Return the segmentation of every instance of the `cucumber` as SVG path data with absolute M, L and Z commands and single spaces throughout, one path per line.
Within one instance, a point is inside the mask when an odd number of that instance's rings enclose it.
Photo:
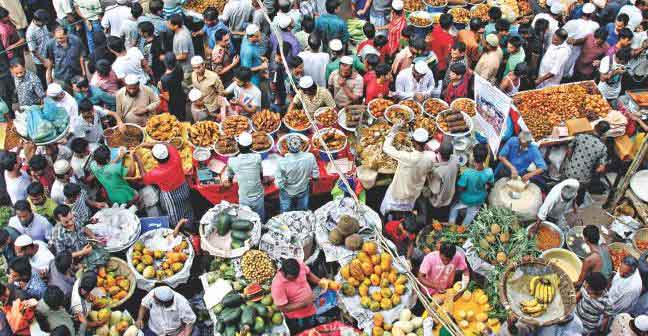
M 221 304 L 225 307 L 233 308 L 238 306 L 243 303 L 244 299 L 243 298 L 240 294 L 232 292 L 230 292 L 222 299 Z
M 253 227 L 253 223 L 247 220 L 237 219 L 239 220 L 234 220 L 231 225 L 231 230 L 248 231 L 252 229 Z
M 230 231 L 232 239 L 243 241 L 247 240 L 249 237 L 249 233 L 246 231 L 245 231 L 234 230 Z

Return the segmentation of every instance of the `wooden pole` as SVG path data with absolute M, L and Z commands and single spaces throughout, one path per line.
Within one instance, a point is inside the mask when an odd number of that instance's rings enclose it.
M 625 193 L 629 186 L 631 178 L 639 168 L 644 158 L 648 152 L 648 144 L 647 137 L 644 137 L 643 141 L 640 148 L 625 174 L 623 178 L 611 196 L 607 209 L 611 211 L 615 208 L 623 197 Z

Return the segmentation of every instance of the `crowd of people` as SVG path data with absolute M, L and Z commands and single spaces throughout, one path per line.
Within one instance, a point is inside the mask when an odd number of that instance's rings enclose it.
M 302 108 L 311 113 L 324 106 L 339 109 L 381 98 L 422 101 L 435 96 L 449 103 L 458 98 L 473 98 L 475 74 L 507 94 L 591 79 L 614 109 L 625 90 L 648 84 L 629 80 L 629 66 L 644 60 L 648 45 L 648 0 L 598 0 L 568 3 L 556 0 L 541 4 L 531 0 L 532 15 L 510 19 L 499 6 L 491 6 L 487 22 L 474 17 L 460 30 L 450 13 L 442 13 L 429 32 L 409 25 L 403 0 L 361 0 L 343 3 L 338 0 L 228 0 L 221 11 L 210 6 L 196 19 L 176 0 L 118 0 L 112 5 L 100 0 L 0 1 L 0 109 L 2 121 L 11 122 L 24 107 L 38 105 L 62 107 L 69 117 L 69 133 L 61 141 L 41 146 L 25 140 L 1 153 L 0 163 L 3 173 L 0 201 L 13 209 L 12 216 L 0 231 L 0 248 L 8 264 L 8 280 L 0 286 L 0 306 L 10 307 L 15 299 L 36 299 L 35 312 L 41 329 L 53 335 L 85 335 L 102 323 L 88 320 L 88 305 L 97 277 L 85 274 L 75 286 L 75 272 L 85 258 L 102 252 L 93 247 L 94 234 L 85 227 L 98 210 L 117 204 L 137 207 L 143 215 L 146 186 L 155 186 L 162 212 L 169 216 L 170 225 L 196 234 L 198 218 L 178 149 L 171 144 L 146 143 L 158 165 L 136 181 L 126 178 L 130 169 L 124 166 L 125 148 L 112 152 L 104 140 L 104 129 L 129 123 L 145 127 L 150 117 L 168 112 L 181 121 L 221 121 L 232 115 L 250 116 L 265 109 L 281 113 Z M 383 152 L 399 163 L 392 180 L 376 201 L 368 199 L 356 175 L 339 180 L 332 195 L 356 196 L 379 211 L 385 221 L 385 234 L 411 262 L 420 281 L 432 294 L 448 290 L 458 278 L 465 287 L 472 276 L 463 251 L 448 243 L 426 256 L 414 246 L 415 235 L 434 219 L 467 229 L 484 204 L 496 179 L 510 177 L 538 184 L 546 196 L 537 214 L 537 222 L 550 221 L 567 230 L 567 213 L 579 211 L 586 195 L 609 169 L 613 154 L 604 141 L 611 124 L 602 120 L 591 134 L 578 134 L 568 147 L 560 184 L 547 184 L 548 163 L 528 130 L 509 135 L 498 153 L 490 153 L 487 143 L 473 146 L 470 166 L 461 169 L 451 141 L 443 140 L 435 153 L 425 146 L 434 137 L 423 128 L 412 131 L 413 151 L 398 150 L 392 142 L 403 124 L 397 122 L 386 137 Z M 616 271 L 596 226 L 590 225 L 583 232 L 590 250 L 578 280 L 577 308 L 565 324 L 534 328 L 512 318 L 501 329 L 503 335 L 648 335 L 647 261 L 627 256 Z M 251 151 L 252 136 L 245 132 L 236 138 L 239 154 L 229 159 L 222 183 L 226 188 L 237 182 L 239 203 L 250 207 L 264 221 L 270 217 L 263 188 L 272 182 L 279 187 L 279 212 L 313 209 L 310 184 L 321 176 L 315 155 L 302 151 L 303 140 L 296 136 L 287 140 L 288 155 L 281 159 L 273 177 L 263 175 L 262 156 Z M 164 286 L 151 290 L 142 301 L 135 324 L 148 335 L 191 335 L 196 318 L 183 294 Z M 273 283 L 272 294 L 287 318 L 293 334 L 315 325 L 309 284 L 320 280 L 306 265 L 291 260 L 284 262 Z M 351 39 L 345 17 L 365 19 L 362 42 Z M 0 335 L 30 334 L 10 329 L 1 310 Z M 143 157 L 132 155 L 140 172 L 144 170 Z

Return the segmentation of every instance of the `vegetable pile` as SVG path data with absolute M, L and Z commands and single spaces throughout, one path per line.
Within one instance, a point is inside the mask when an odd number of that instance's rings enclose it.
M 219 304 L 212 308 L 212 313 L 216 314 L 215 326 L 214 330 L 225 336 L 246 335 L 259 335 L 270 332 L 271 327 L 283 324 L 283 315 L 277 309 L 268 290 L 254 283 L 243 288 L 242 283 L 234 282 L 233 285 L 234 290 L 225 295 L 225 296 Z

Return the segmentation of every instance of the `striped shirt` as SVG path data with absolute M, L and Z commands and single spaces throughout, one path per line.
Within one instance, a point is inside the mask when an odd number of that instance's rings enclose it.
M 581 299 L 577 304 L 576 309 L 576 313 L 581 320 L 586 334 L 598 332 L 601 326 L 604 315 L 611 313 L 611 308 L 607 301 L 607 291 L 600 297 L 595 299 L 590 296 L 584 288 L 581 288 Z

